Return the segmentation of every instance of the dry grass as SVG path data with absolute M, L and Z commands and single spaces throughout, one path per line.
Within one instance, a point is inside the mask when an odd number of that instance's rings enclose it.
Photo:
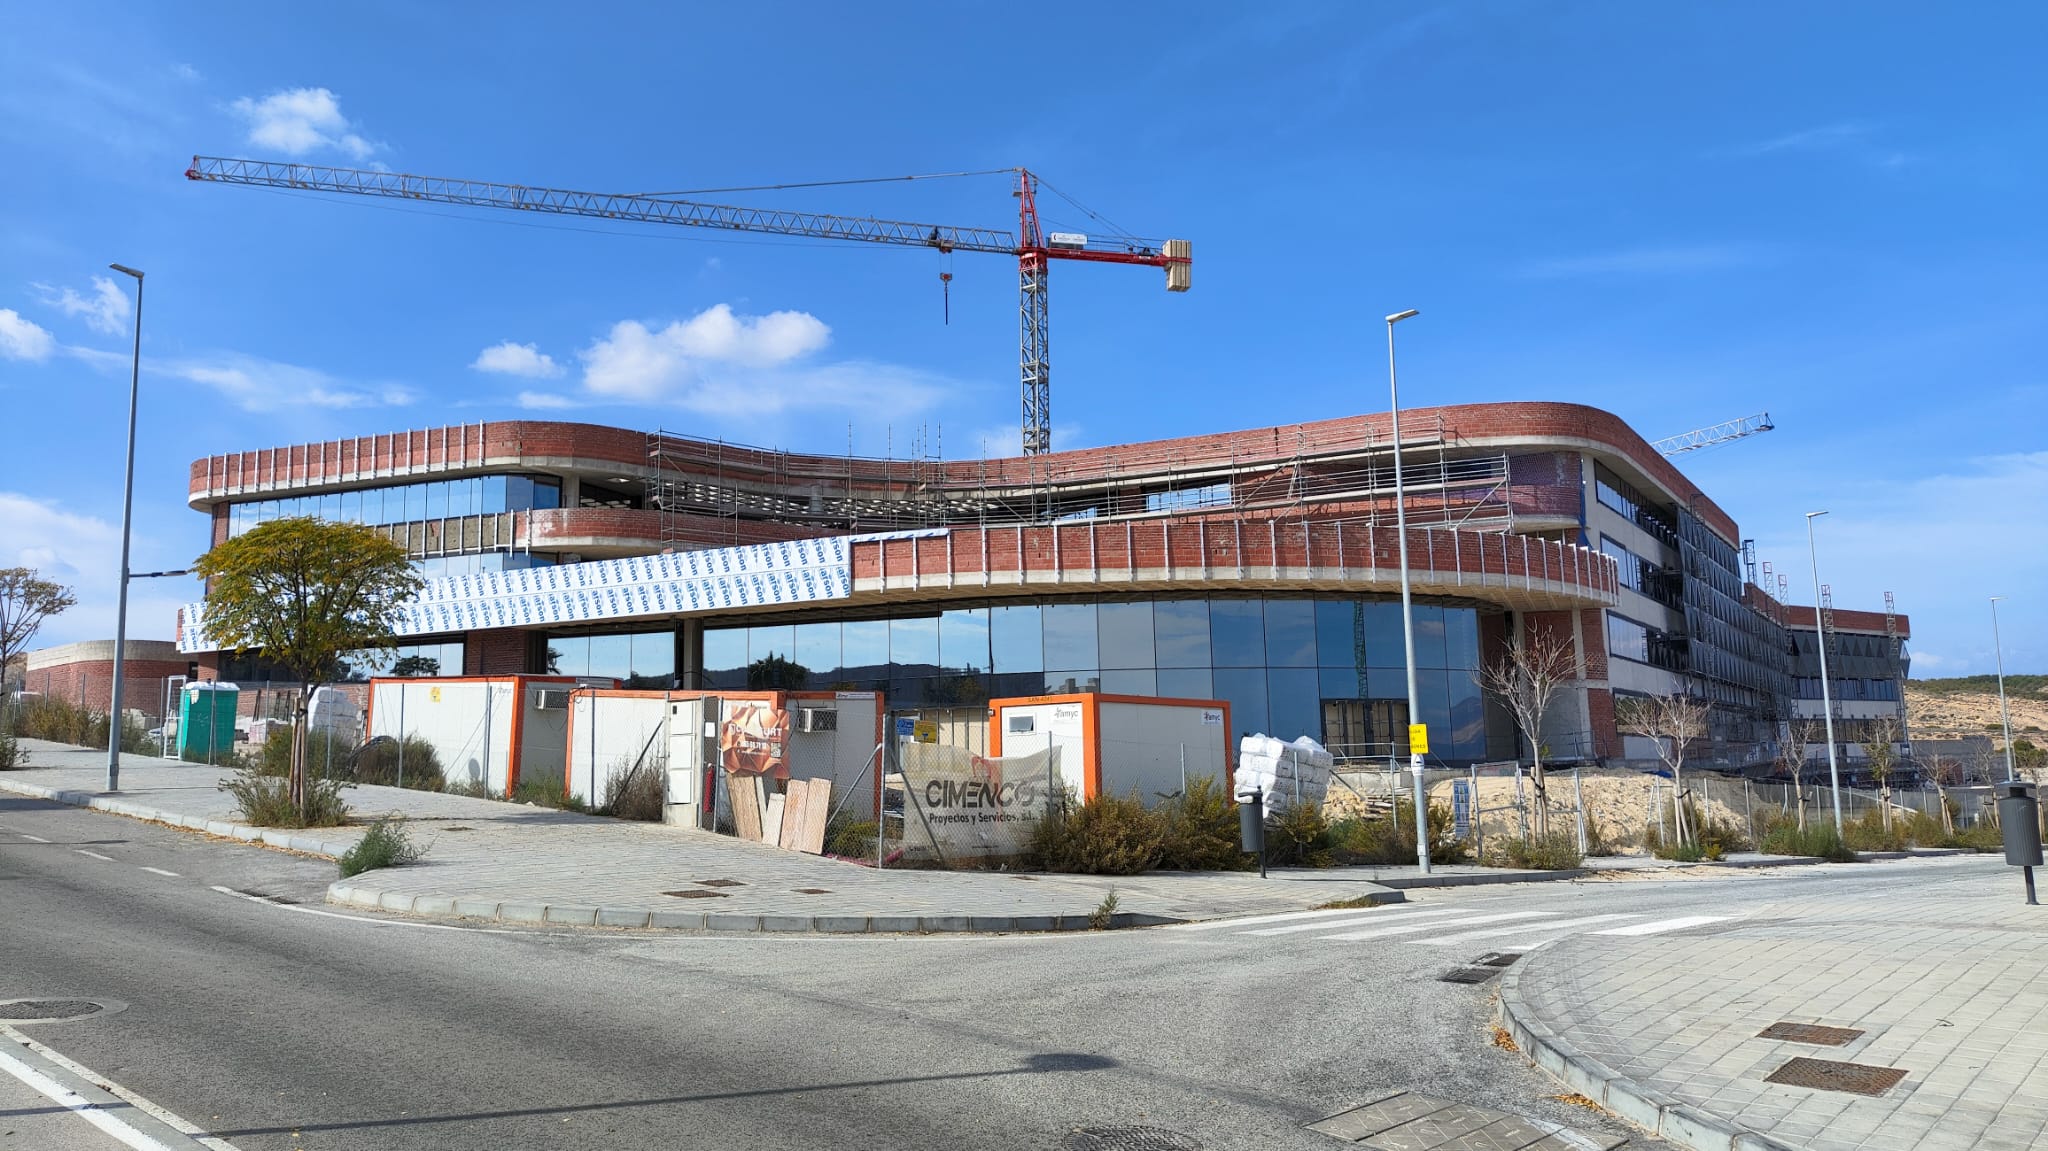
M 1604 1112 L 1605 1108 L 1590 1098 L 1578 1093 L 1566 1093 L 1552 1096 L 1553 1100 L 1574 1106 Z
M 1911 733 L 1916 738 L 1953 738 L 1993 735 L 2001 725 L 1996 693 L 1936 693 L 1908 681 L 1904 692 Z M 2009 683 L 2008 698 L 2011 726 L 2016 738 L 2032 733 L 2048 732 L 2048 696 L 2012 690 Z
M 1513 1053 L 1520 1053 L 1519 1047 L 1508 1030 L 1497 1025 L 1492 1028 L 1492 1044 L 1497 1048 Z

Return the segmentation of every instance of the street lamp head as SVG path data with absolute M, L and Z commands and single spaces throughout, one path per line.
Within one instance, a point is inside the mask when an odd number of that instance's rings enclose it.
M 144 275 L 142 271 L 125 266 L 117 263 L 109 264 L 110 269 L 129 275 L 139 280 L 143 279 Z
M 1388 315 L 1385 320 L 1390 325 L 1397 322 L 1419 315 L 1419 309 L 1409 309 L 1394 314 Z
M 1827 510 L 1806 513 L 1805 516 L 1809 521 L 1814 518 L 1830 514 Z

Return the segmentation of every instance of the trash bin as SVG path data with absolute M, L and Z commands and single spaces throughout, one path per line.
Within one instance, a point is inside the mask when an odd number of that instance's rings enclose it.
M 1265 816 L 1262 791 L 1255 790 L 1236 796 L 1239 805 L 1241 850 L 1258 856 L 1261 878 L 1266 876 L 1266 862 L 1264 846 L 1264 830 Z
M 2038 802 L 2035 785 L 2022 781 L 2006 781 L 1994 785 L 1993 792 L 1997 799 L 1997 810 L 2003 835 L 2006 861 L 2009 865 L 2025 867 L 2042 866 L 2043 852 L 2039 826 Z

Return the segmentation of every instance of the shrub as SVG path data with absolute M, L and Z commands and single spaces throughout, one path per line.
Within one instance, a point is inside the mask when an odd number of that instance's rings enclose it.
M 109 730 L 108 713 L 83 706 L 60 697 L 43 696 L 24 700 L 13 712 L 14 735 L 98 749 L 107 748 Z M 142 755 L 153 749 L 154 741 L 149 739 L 144 725 L 131 716 L 124 716 L 122 727 L 122 751 Z
M 1114 923 L 1114 917 L 1121 902 L 1113 887 L 1105 896 L 1096 909 L 1089 914 L 1088 919 L 1091 930 L 1108 930 Z
M 338 859 L 341 877 L 348 878 L 373 869 L 403 865 L 416 861 L 424 852 L 412 839 L 402 816 L 384 816 L 376 820 L 366 831 L 361 840 Z
M 1904 819 L 1904 833 L 1913 844 L 1923 847 L 1942 846 L 1950 837 L 1943 829 L 1941 821 L 1928 813 L 1914 810 Z
M 1284 866 L 1328 867 L 1334 861 L 1329 842 L 1329 825 L 1319 804 L 1308 802 L 1296 802 L 1268 815 L 1265 835 L 1269 861 Z
M 1357 818 L 1341 820 L 1331 826 L 1328 839 L 1334 861 L 1344 864 L 1407 865 L 1416 860 L 1413 802 L 1397 798 L 1392 818 L 1371 819 Z M 1430 858 L 1434 864 L 1459 863 L 1469 855 L 1470 845 L 1456 837 L 1453 813 L 1447 805 L 1433 802 L 1428 806 L 1427 825 L 1431 843 Z
M 499 800 L 505 798 L 500 792 L 494 789 L 486 782 L 479 780 L 472 780 L 446 784 L 443 790 L 447 793 L 472 798 Z
M 1942 841 L 1943 846 L 1965 848 L 1980 852 L 2003 852 L 2003 835 L 2001 829 L 1989 821 L 1981 821 L 1967 828 L 1958 828 L 1956 833 Z
M 1163 845 L 1162 821 L 1146 808 L 1135 793 L 1127 797 L 1103 795 L 1086 804 L 1058 803 L 1034 827 L 1029 856 L 1033 864 L 1047 871 L 1086 874 L 1128 875 L 1143 872 L 1157 863 Z
M 1184 794 L 1156 812 L 1163 823 L 1159 867 L 1178 870 L 1227 870 L 1248 868 L 1253 860 L 1240 849 L 1240 823 L 1236 805 L 1215 778 L 1204 776 L 1190 782 Z
M 665 818 L 666 784 L 663 772 L 654 765 L 645 762 L 614 770 L 611 777 L 607 802 L 598 809 L 598 813 L 616 818 L 660 823 Z
M 1846 845 L 1828 820 L 1812 820 L 1802 832 L 1793 820 L 1780 816 L 1767 826 L 1760 849 L 1767 854 L 1817 857 L 1837 862 L 1850 862 L 1856 859 L 1855 852 Z
M 9 770 L 25 766 L 27 761 L 27 753 L 21 749 L 17 740 L 12 734 L 0 731 L 0 770 Z
M 1903 851 L 1909 846 L 1909 838 L 1899 821 L 1895 821 L 1892 827 L 1886 828 L 1882 811 L 1873 808 L 1856 820 L 1845 821 L 1843 839 L 1847 846 L 1856 851 Z
M 1527 839 L 1509 838 L 1488 853 L 1484 862 L 1489 866 L 1548 871 L 1573 869 L 1582 865 L 1583 858 L 1578 849 L 1576 831 L 1568 832 L 1555 832 L 1543 839 Z
M 343 774 L 358 783 L 386 786 L 402 786 L 418 790 L 441 791 L 447 786 L 443 767 L 433 744 L 419 734 L 408 734 L 402 739 L 403 761 L 403 779 L 399 772 L 401 741 L 387 736 L 374 737 L 348 755 L 346 767 L 337 767 L 335 774 Z M 309 754 L 309 767 L 325 762 Z
M 511 797 L 511 802 L 579 812 L 588 811 L 587 804 L 578 796 L 568 793 L 563 782 L 551 779 L 522 780 L 514 787 Z
M 306 809 L 302 812 L 290 802 L 288 778 L 266 773 L 259 767 L 245 767 L 230 778 L 218 784 L 218 788 L 233 795 L 245 823 L 261 827 L 301 828 L 341 826 L 347 822 L 348 810 L 339 793 L 346 784 L 339 780 L 308 779 L 306 787 Z
M 830 855 L 871 860 L 875 853 L 875 841 L 879 827 L 873 820 L 860 820 L 842 811 L 828 822 L 825 851 Z

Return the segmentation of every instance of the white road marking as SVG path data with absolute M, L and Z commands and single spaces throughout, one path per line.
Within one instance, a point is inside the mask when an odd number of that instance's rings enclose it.
M 1164 929 L 1170 931 L 1201 931 L 1244 927 L 1258 924 L 1321 919 L 1347 915 L 1355 915 L 1362 909 L 1356 908 L 1325 909 L 1207 921 L 1195 923 L 1173 925 Z
M 1427 946 L 1441 946 L 1454 944 L 1485 937 L 1505 935 L 1527 930 L 1530 925 L 1518 923 L 1503 927 L 1497 927 L 1414 941 Z M 1611 922 L 1618 919 L 1637 918 L 1634 914 L 1610 913 L 1541 924 L 1542 930 L 1553 931 L 1595 923 Z M 1455 930 L 1462 926 L 1462 922 L 1441 925 Z
M 1436 923 L 1395 926 L 1328 936 L 1318 936 L 1318 940 L 1339 941 L 1359 941 L 1387 936 L 1407 934 L 1443 928 L 1446 924 Z M 1557 912 L 1545 911 L 1498 913 L 1458 920 L 1456 926 L 1474 925 L 1493 922 L 1554 916 Z
M 84 849 L 73 849 L 76 853 L 107 862 L 117 862 L 113 858 L 99 853 Z
M 1696 915 L 1637 924 L 1594 932 L 1591 934 L 1613 936 L 1643 936 L 1728 920 L 1736 917 L 1724 915 Z
M 1253 936 L 1272 936 L 1309 931 L 1315 931 L 1389 921 L 1404 922 L 1427 917 L 1470 914 L 1471 909 L 1417 909 L 1401 912 L 1391 910 L 1375 915 L 1349 919 L 1321 921 L 1248 931 L 1242 934 Z
M 20 833 L 22 838 L 39 843 L 50 843 L 48 839 L 26 833 Z
M 203 1129 L 117 1083 L 112 1082 L 54 1050 L 9 1027 L 0 1026 L 0 1035 L 19 1043 L 43 1058 L 99 1086 L 111 1094 L 180 1132 L 192 1137 L 200 1144 L 215 1151 L 238 1151 L 226 1140 L 206 1134 Z
M 165 877 L 175 878 L 180 877 L 178 873 L 159 868 L 148 866 L 141 866 L 140 869 L 150 873 Z

